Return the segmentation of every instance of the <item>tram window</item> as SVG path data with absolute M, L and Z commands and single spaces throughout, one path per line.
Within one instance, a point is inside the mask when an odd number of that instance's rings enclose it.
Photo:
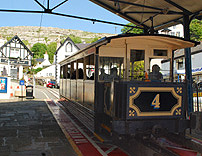
M 63 66 L 61 66 L 60 69 L 60 78 L 63 79 Z
M 86 78 L 90 80 L 94 80 L 95 72 L 94 74 L 95 70 L 94 59 L 94 55 L 89 55 L 91 56 L 87 56 L 85 59 L 86 69 Z
M 130 76 L 129 74 L 130 80 L 136 80 L 140 81 L 145 79 L 144 74 L 144 61 L 145 51 L 143 50 L 139 50 L 131 49 L 130 54 Z
M 71 65 L 69 63 L 67 66 L 67 79 L 70 79 L 71 67 Z
M 153 54 L 155 56 L 167 56 L 167 50 L 158 49 L 154 49 Z
M 164 62 L 163 59 L 158 59 L 152 58 L 154 59 L 150 59 L 150 64 L 149 75 L 149 79 L 154 82 L 157 82 L 170 81 L 170 62 L 168 61 L 164 63 L 161 62 Z
M 124 69 L 122 68 L 124 67 L 123 64 L 123 58 L 119 57 L 100 57 L 99 72 L 99 80 L 105 80 L 122 79 L 123 77 L 123 73 Z
M 83 79 L 84 77 L 84 70 L 83 59 L 79 59 L 81 60 L 78 60 L 78 77 L 77 75 L 78 79 Z
M 71 71 L 70 75 L 71 79 L 76 79 L 76 62 L 72 62 L 71 65 Z

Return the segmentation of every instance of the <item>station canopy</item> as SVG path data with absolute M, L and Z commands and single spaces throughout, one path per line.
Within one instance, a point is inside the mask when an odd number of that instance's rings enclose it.
M 155 29 L 153 30 L 158 30 L 174 25 L 178 24 L 183 22 L 183 16 L 185 15 L 189 16 L 189 19 L 196 18 L 201 19 L 202 13 L 202 0 L 89 0 L 91 1 L 102 7 L 135 24 L 138 26 L 144 27 L 144 28 L 148 29 L 152 27 Z

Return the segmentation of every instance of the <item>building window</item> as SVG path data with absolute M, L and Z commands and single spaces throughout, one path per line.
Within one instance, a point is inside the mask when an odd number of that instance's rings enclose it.
M 177 69 L 179 70 L 183 69 L 183 59 L 180 59 L 176 61 L 177 63 Z
M 180 32 L 176 32 L 176 36 L 180 37 Z
M 72 45 L 69 41 L 66 45 L 65 50 L 67 52 L 72 52 L 73 50 L 72 49 Z
M 175 32 L 171 32 L 171 35 L 174 36 L 175 36 Z
M 153 54 L 155 56 L 167 56 L 167 50 L 158 49 L 154 49 Z

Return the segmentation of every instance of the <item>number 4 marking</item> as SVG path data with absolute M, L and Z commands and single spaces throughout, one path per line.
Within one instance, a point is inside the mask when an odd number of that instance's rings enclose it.
M 152 102 L 151 106 L 154 106 L 154 109 L 159 109 L 160 107 L 160 101 L 159 103 L 160 96 L 161 95 L 157 94 Z

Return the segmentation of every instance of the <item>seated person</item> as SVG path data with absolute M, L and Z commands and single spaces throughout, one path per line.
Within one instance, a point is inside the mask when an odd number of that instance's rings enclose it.
M 80 67 L 78 70 L 78 79 L 83 79 L 83 71 Z
M 110 75 L 106 74 L 104 69 L 102 67 L 100 70 L 101 74 L 99 76 L 99 80 L 107 80 L 109 76 Z
M 149 73 L 149 79 L 152 81 L 161 81 L 163 78 L 162 74 L 158 71 L 160 71 L 160 67 L 156 64 L 155 63 L 152 67 L 152 71 L 153 72 Z
M 117 73 L 118 72 L 116 67 L 112 68 L 111 67 L 109 79 L 111 80 L 115 79 L 119 79 L 119 77 Z

